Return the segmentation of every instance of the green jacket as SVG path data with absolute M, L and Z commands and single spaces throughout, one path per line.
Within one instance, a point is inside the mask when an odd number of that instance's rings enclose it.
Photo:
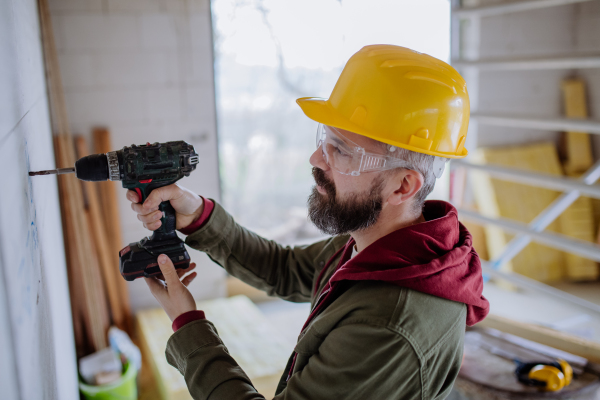
M 294 350 L 297 354 L 291 378 L 286 383 L 292 356 L 280 381 L 274 399 L 312 400 L 325 399 L 444 399 L 449 393 L 461 365 L 466 318 L 466 305 L 383 282 L 371 281 L 344 282 L 344 292 L 315 318 L 301 335 Z M 308 246 L 284 247 L 244 229 L 217 203 L 206 225 L 186 238 L 186 243 L 193 248 L 207 253 L 211 259 L 226 269 L 228 273 L 269 294 L 293 302 L 316 302 L 314 294 L 318 275 L 327 262 L 348 240 L 348 236 L 334 237 Z M 230 355 L 212 323 L 207 320 L 197 320 L 184 325 L 168 341 L 166 353 L 168 362 L 182 373 L 194 399 L 237 400 L 272 398 L 272 394 L 256 392 L 249 378 Z M 334 259 L 321 280 L 321 287 L 327 283 L 338 263 Z

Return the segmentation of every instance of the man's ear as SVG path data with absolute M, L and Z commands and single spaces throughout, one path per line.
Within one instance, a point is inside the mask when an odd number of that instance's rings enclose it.
M 412 199 L 422 187 L 424 183 L 423 177 L 418 171 L 406 169 L 401 169 L 390 179 L 392 184 L 393 191 L 389 195 L 387 200 L 390 205 L 398 205 Z

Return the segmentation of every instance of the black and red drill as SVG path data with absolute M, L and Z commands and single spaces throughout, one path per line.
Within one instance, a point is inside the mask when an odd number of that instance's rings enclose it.
M 78 179 L 88 181 L 121 180 L 124 188 L 136 191 L 142 204 L 154 189 L 172 184 L 191 173 L 199 162 L 199 158 L 192 145 L 182 141 L 127 146 L 120 150 L 107 153 L 90 155 L 77 160 L 74 167 L 46 171 L 30 172 L 29 176 L 56 174 L 75 173 Z M 165 254 L 170 257 L 177 269 L 189 268 L 190 258 L 183 242 L 177 235 L 176 228 L 175 212 L 169 201 L 159 204 L 159 210 L 163 212 L 162 224 L 151 236 L 130 244 L 120 251 L 120 272 L 126 280 L 131 281 L 139 277 L 160 275 L 157 259 L 160 254 Z

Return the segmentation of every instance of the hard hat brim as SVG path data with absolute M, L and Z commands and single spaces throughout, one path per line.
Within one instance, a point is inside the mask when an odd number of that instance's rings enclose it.
M 327 99 L 312 97 L 304 97 L 296 100 L 297 103 L 308 118 L 320 123 L 330 126 L 342 129 L 362 135 L 369 136 L 361 127 L 349 121 L 337 113 L 329 103 Z
M 374 137 L 372 133 L 360 126 L 353 123 L 339 114 L 330 104 L 328 99 L 313 97 L 303 97 L 296 100 L 297 103 L 308 118 L 320 123 L 359 134 L 380 141 L 382 140 Z M 426 152 L 419 148 L 411 146 L 405 143 L 386 141 L 386 143 L 413 151 L 446 158 L 463 158 L 468 154 L 467 150 L 463 147 L 462 154 L 453 154 L 431 151 Z

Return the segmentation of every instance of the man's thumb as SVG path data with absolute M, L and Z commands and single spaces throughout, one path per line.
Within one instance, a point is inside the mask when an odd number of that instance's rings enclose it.
M 159 267 L 164 277 L 168 287 L 170 286 L 173 287 L 174 285 L 181 284 L 175 268 L 172 262 L 169 257 L 164 254 L 160 254 L 158 258 Z

